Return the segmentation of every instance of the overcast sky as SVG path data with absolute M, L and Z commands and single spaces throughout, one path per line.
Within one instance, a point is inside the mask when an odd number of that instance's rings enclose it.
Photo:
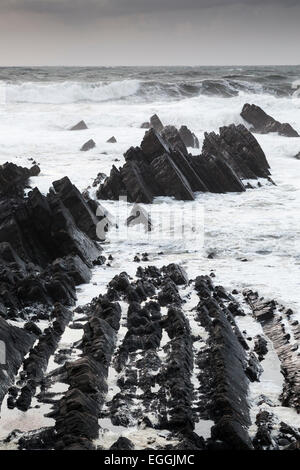
M 293 64 L 300 64 L 300 0 L 0 0 L 0 65 L 176 65 Z

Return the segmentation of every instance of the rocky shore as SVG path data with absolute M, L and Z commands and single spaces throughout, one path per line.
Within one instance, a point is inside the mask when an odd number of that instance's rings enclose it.
M 297 449 L 300 445 L 300 428 L 291 424 L 289 417 L 300 412 L 299 340 L 300 328 L 293 311 L 272 299 L 264 299 L 250 286 L 242 291 L 237 289 L 231 291 L 215 284 L 213 272 L 191 278 L 180 264 L 148 265 L 148 254 L 134 257 L 137 269 L 134 276 L 122 270 L 107 283 L 106 291 L 84 305 L 76 305 L 78 286 L 91 282 L 94 267 L 111 266 L 105 255 L 105 244 L 97 236 L 97 224 L 104 219 L 107 230 L 116 224 L 99 200 L 116 200 L 125 195 L 130 203 L 152 203 L 156 196 L 169 196 L 178 200 L 193 201 L 196 193 L 240 193 L 258 188 L 264 183 L 273 184 L 270 167 L 264 152 L 253 134 L 243 124 L 221 127 L 218 133 L 206 132 L 200 156 L 198 137 L 187 127 L 164 126 L 156 114 L 142 125 L 145 135 L 139 147 L 131 147 L 125 154 L 125 164 L 118 169 L 114 165 L 108 178 L 99 172 L 94 184 L 98 200 L 91 198 L 88 191 L 80 192 L 67 176 L 53 182 L 47 196 L 30 186 L 30 178 L 41 173 L 36 164 L 30 170 L 8 162 L 0 167 L 0 343 L 5 349 L 5 360 L 0 365 L 0 425 L 16 412 L 28 413 L 38 409 L 50 425 L 29 430 L 11 429 L 0 443 L 15 449 L 94 450 L 276 450 Z M 289 125 L 275 122 L 260 109 L 245 105 L 241 115 L 258 132 L 274 132 L 297 137 Z M 265 387 L 265 376 L 274 357 L 282 383 L 278 396 Z M 126 222 L 130 229 L 142 214 L 147 231 L 155 229 L 145 209 L 135 204 Z M 79 131 L 88 128 L 82 120 L 70 130 Z M 75 331 L 77 339 L 65 341 Z
M 116 200 L 125 194 L 130 202 L 151 203 L 156 196 L 171 196 L 179 200 L 195 200 L 194 192 L 210 192 L 214 193 L 241 192 L 247 190 L 242 180 L 262 178 L 270 179 L 270 168 L 265 155 L 254 136 L 242 125 L 237 126 L 233 125 L 221 128 L 219 135 L 213 133 L 206 133 L 201 155 L 193 155 L 188 152 L 188 147 L 198 148 L 199 144 L 192 133 L 186 126 L 182 126 L 179 131 L 173 126 L 164 126 L 156 115 L 151 118 L 153 124 L 146 132 L 140 147 L 131 147 L 124 155 L 126 162 L 124 166 L 118 169 L 113 165 L 109 178 L 102 183 L 97 191 L 97 199 L 109 199 Z

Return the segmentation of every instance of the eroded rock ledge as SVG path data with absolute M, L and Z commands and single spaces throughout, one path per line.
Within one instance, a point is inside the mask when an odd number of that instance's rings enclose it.
M 187 131 L 179 131 L 173 126 L 162 127 L 156 123 L 156 126 L 151 128 L 146 132 L 140 147 L 131 147 L 124 155 L 126 162 L 124 166 L 118 169 L 113 165 L 110 175 L 99 188 L 97 192 L 98 199 L 109 199 L 116 200 L 125 194 L 130 202 L 151 203 L 156 196 L 170 196 L 180 200 L 194 200 L 196 192 L 211 192 L 215 193 L 242 192 L 246 190 L 243 179 L 270 178 L 270 168 L 264 153 L 254 136 L 242 125 L 237 126 L 233 125 L 221 128 L 219 135 L 213 133 L 206 133 L 201 156 L 189 155 L 187 148 Z
M 299 352 L 300 326 L 297 320 L 290 320 L 293 314 L 292 310 L 284 308 L 274 301 L 270 301 L 259 297 L 258 293 L 250 290 L 245 290 L 244 295 L 246 300 L 252 308 L 254 316 L 261 324 L 266 335 L 272 342 L 280 360 L 283 375 L 285 380 L 283 392 L 281 397 L 282 405 L 295 408 L 299 414 L 300 411 L 300 359 Z
M 99 257 L 102 249 L 96 241 L 96 217 L 76 187 L 66 178 L 53 183 L 54 188 L 44 197 L 36 187 L 25 198 L 24 189 L 28 187 L 30 175 L 39 173 L 34 168 L 30 170 L 7 163 L 0 167 L 0 270 L 1 274 L 0 287 L 0 315 L 5 318 L 26 318 L 26 308 L 36 306 L 38 315 L 48 315 L 44 312 L 57 301 L 67 306 L 74 304 L 76 297 L 75 286 L 90 280 L 92 267 Z
M 263 134 L 272 133 L 278 133 L 283 136 L 288 137 L 300 137 L 297 131 L 288 123 L 281 123 L 266 113 L 260 107 L 253 104 L 251 105 L 247 103 L 244 106 L 241 115 L 245 121 L 246 121 L 252 126 L 251 129 L 254 132 Z
M 269 345 L 262 335 L 252 339 L 247 332 L 239 329 L 239 318 L 251 315 L 251 321 L 259 321 L 266 328 L 267 340 L 272 341 L 284 368 L 288 368 L 286 360 L 292 357 L 285 347 L 278 343 L 285 333 L 276 329 L 281 317 L 274 311 L 274 302 L 257 302 L 257 296 L 249 291 L 244 293 L 245 298 L 253 307 L 253 315 L 245 313 L 240 302 L 221 286 L 215 286 L 210 276 L 199 276 L 190 282 L 182 266 L 171 264 L 160 269 L 154 266 L 139 267 L 134 280 L 124 272 L 114 277 L 107 287 L 106 293 L 95 298 L 90 304 L 78 308 L 84 325 L 82 340 L 73 347 L 82 349 L 78 359 L 71 361 L 61 353 L 60 367 L 43 377 L 44 391 L 36 397 L 41 404 L 49 402 L 47 388 L 57 381 L 67 384 L 70 388 L 57 398 L 52 397 L 53 410 L 48 416 L 55 419 L 55 426 L 28 433 L 12 433 L 6 440 L 17 440 L 19 447 L 25 449 L 41 448 L 68 449 L 107 449 L 106 434 L 111 425 L 120 432 L 110 449 L 138 449 L 143 435 L 147 436 L 143 448 L 150 449 L 194 450 L 243 449 L 271 449 L 296 448 L 300 439 L 300 432 L 288 423 L 280 422 L 272 412 L 272 405 L 267 412 L 263 404 L 269 404 L 269 398 L 261 395 L 254 421 L 250 414 L 252 404 L 249 400 L 250 383 L 260 381 Z M 44 363 L 38 352 L 46 335 L 45 331 L 39 338 L 39 342 L 24 362 L 27 378 L 41 380 L 40 366 Z M 297 409 L 295 378 L 289 371 L 282 397 L 282 404 Z M 292 311 L 279 312 L 287 318 L 291 317 Z M 299 338 L 299 329 L 293 329 L 294 339 Z M 275 320 L 275 333 L 269 325 Z M 135 436 L 134 429 L 138 429 L 139 440 Z M 250 426 L 257 429 L 250 433 Z M 61 326 L 56 331 L 63 331 Z

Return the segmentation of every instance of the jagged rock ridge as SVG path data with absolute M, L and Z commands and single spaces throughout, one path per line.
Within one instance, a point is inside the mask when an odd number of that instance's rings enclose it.
M 159 133 L 153 126 L 146 132 L 140 147 L 131 147 L 124 155 L 126 162 L 122 168 L 118 169 L 113 166 L 109 177 L 100 186 L 97 192 L 98 199 L 111 199 L 116 200 L 121 196 L 127 196 L 129 202 L 151 203 L 156 196 L 170 196 L 180 200 L 194 200 L 196 192 L 212 192 L 216 193 L 235 192 L 242 192 L 246 189 L 242 179 L 270 178 L 270 168 L 264 153 L 254 136 L 242 125 L 237 126 L 233 125 L 221 128 L 219 135 L 213 133 L 206 133 L 201 156 L 195 156 L 188 153 L 185 141 L 194 137 L 182 128 L 180 132 L 173 126 L 162 127 L 155 125 L 161 129 Z

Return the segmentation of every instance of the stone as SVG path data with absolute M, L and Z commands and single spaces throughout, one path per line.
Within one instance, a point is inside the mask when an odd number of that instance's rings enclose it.
M 92 239 L 95 240 L 97 239 L 96 234 L 96 226 L 98 222 L 98 219 L 95 212 L 93 212 L 84 198 L 78 189 L 71 182 L 68 177 L 65 177 L 52 183 L 55 190 L 60 199 L 64 205 L 70 212 L 78 228 L 81 230 Z
M 70 128 L 71 131 L 76 131 L 88 129 L 88 128 L 85 122 L 83 120 L 77 123 L 77 124 Z
M 146 132 L 141 145 L 141 149 L 144 155 L 145 160 L 149 163 L 154 159 L 164 154 L 165 153 L 169 153 L 169 147 L 168 145 L 158 132 L 158 131 L 153 128 Z
M 199 147 L 199 141 L 195 134 L 190 131 L 187 126 L 184 125 L 180 127 L 179 132 L 180 136 L 186 147 L 189 147 L 198 149 Z
M 157 115 L 158 114 L 154 114 L 150 119 L 150 123 L 152 128 L 154 128 L 157 132 L 161 132 L 162 131 L 164 126 L 163 125 L 160 119 Z
M 91 139 L 85 143 L 81 148 L 80 150 L 85 152 L 90 150 L 96 147 L 96 144 L 93 139 Z
M 117 143 L 117 141 L 115 137 L 113 136 L 107 140 L 107 143 Z
M 157 158 L 152 161 L 151 166 L 154 176 L 155 180 L 162 189 L 163 187 L 163 194 L 166 196 L 170 196 L 176 199 L 181 200 L 186 200 L 191 201 L 195 199 L 193 192 L 189 183 L 185 177 L 172 159 L 167 153 Z
M 24 358 L 36 340 L 36 336 L 30 332 L 22 330 L 22 329 L 11 325 L 2 318 L 0 317 L 0 373 L 0 406 L 2 403 L 3 399 L 11 385 L 14 377 L 22 364 Z
M 247 103 L 244 106 L 241 115 L 245 121 L 246 121 L 251 125 L 254 132 L 260 133 L 264 134 L 272 132 L 278 132 L 280 135 L 288 137 L 300 137 L 298 133 L 290 124 L 286 123 L 281 123 L 277 121 L 272 117 L 265 113 L 260 107 L 253 104 L 251 105 Z

